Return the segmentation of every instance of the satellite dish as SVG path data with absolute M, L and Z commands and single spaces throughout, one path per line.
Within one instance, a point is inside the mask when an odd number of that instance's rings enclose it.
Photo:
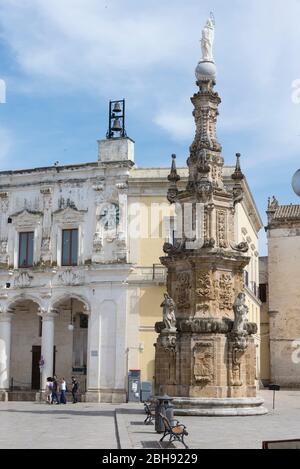
M 292 181 L 292 186 L 295 193 L 300 197 L 300 168 L 295 174 Z

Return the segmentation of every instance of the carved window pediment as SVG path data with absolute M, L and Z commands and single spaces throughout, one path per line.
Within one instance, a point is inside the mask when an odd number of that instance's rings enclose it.
M 53 213 L 53 217 L 56 222 L 63 223 L 72 223 L 76 224 L 84 221 L 84 217 L 87 212 L 87 210 L 79 210 L 74 208 L 68 207 L 64 209 L 60 209 Z
M 44 213 L 35 211 L 30 211 L 26 209 L 22 211 L 9 216 L 13 220 L 13 224 L 18 227 L 21 228 L 31 227 L 36 225 L 41 219 Z

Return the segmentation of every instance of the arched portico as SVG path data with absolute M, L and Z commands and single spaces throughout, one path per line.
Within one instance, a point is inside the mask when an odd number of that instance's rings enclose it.
M 64 378 L 70 383 L 72 375 L 76 377 L 80 384 L 80 391 L 85 393 L 86 387 L 88 364 L 88 330 L 90 307 L 89 302 L 81 295 L 75 294 L 71 293 L 58 296 L 53 299 L 51 303 L 50 310 L 55 314 L 52 333 L 53 339 L 53 364 L 54 362 L 53 372 L 60 378 Z M 49 353 L 52 350 L 51 343 L 48 347 Z M 48 361 L 52 359 L 49 355 Z
M 2 311 L 0 315 L 0 390 L 4 391 L 8 391 L 12 386 L 14 390 L 23 390 L 39 389 L 40 385 L 39 354 L 41 347 L 41 321 L 38 315 L 40 308 L 40 303 L 38 299 L 30 295 L 19 295 L 9 300 L 6 305 L 1 307 Z

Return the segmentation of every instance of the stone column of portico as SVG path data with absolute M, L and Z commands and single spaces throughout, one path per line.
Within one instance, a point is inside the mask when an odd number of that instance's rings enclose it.
M 53 376 L 53 364 L 54 338 L 54 334 L 55 318 L 57 317 L 57 313 L 54 309 L 49 312 L 45 313 L 39 313 L 42 318 L 42 337 L 41 358 L 43 359 L 43 363 L 41 369 L 41 380 L 40 387 L 43 392 L 46 386 L 47 377 Z
M 11 344 L 11 323 L 13 315 L 12 313 L 5 311 L 0 314 L 0 400 L 6 399 L 6 391 L 8 391 L 10 386 L 10 366 Z

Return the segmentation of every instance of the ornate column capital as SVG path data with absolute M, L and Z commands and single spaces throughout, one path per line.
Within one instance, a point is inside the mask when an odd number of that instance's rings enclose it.
M 46 321 L 54 321 L 54 319 L 58 316 L 58 312 L 56 309 L 52 308 L 46 309 L 48 308 L 39 308 L 38 311 L 38 316 L 40 316 L 42 318 L 43 322 Z

